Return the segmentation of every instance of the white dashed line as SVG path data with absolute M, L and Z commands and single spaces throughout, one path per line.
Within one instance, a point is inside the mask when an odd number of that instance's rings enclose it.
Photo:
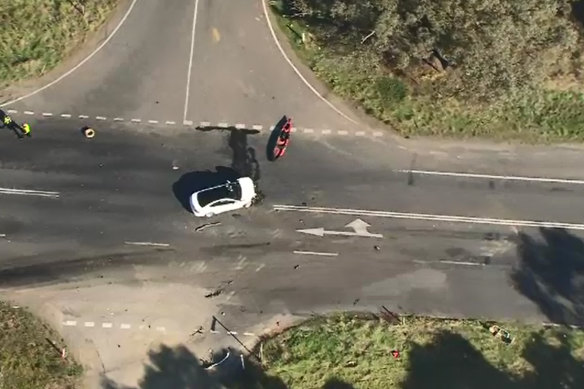
M 333 132 L 329 129 L 324 129 L 320 132 L 324 135 L 330 134 Z
M 12 114 L 16 114 L 19 112 L 16 110 L 10 109 L 6 111 L 8 112 L 6 113 Z
M 166 121 L 165 124 L 168 125 L 174 125 L 177 123 L 174 121 Z
M 258 272 L 265 267 L 265 264 L 260 264 L 256 269 L 255 271 Z
M 1 239 L 2 238 L 6 237 L 6 234 L 0 234 Z
M 348 131 L 344 130 L 340 130 L 336 132 L 338 133 L 336 134 L 341 135 L 348 135 Z
M 236 331 L 227 331 L 227 334 L 230 335 L 236 335 L 239 333 Z
M 146 246 L 164 247 L 168 247 L 171 245 L 167 243 L 143 242 L 140 242 L 126 241 L 125 244 L 129 245 Z
M 77 321 L 73 320 L 68 320 L 62 323 L 64 324 L 62 325 L 67 326 L 75 326 L 77 325 Z
M 131 325 L 126 323 L 122 323 L 121 325 L 120 323 L 120 329 L 124 329 L 126 330 L 131 329 Z
M 253 333 L 249 332 L 244 332 L 243 335 L 246 336 L 257 336 Z
M 314 133 L 314 129 L 308 128 L 304 128 L 303 131 L 305 133 Z
M 148 123 L 151 124 L 157 124 L 160 122 L 157 120 L 148 120 Z
M 189 120 L 183 120 L 183 125 L 187 126 L 191 126 L 193 125 L 193 121 Z
M 459 265 L 472 266 L 484 266 L 483 264 L 479 263 L 478 263 L 459 261 L 441 260 L 440 263 L 447 264 Z
M 236 125 L 235 123 L 235 128 L 238 129 L 245 129 L 246 127 L 246 125 L 242 123 L 237 123 Z
M 355 133 L 355 136 L 365 136 L 365 132 L 363 131 L 359 131 Z
M 93 322 L 85 322 L 84 325 L 86 327 L 94 327 L 95 325 L 95 323 Z
M 264 128 L 263 127 L 262 125 L 256 125 L 258 124 L 252 126 L 253 131 L 254 130 L 260 131 Z
M 374 137 L 381 137 L 383 136 L 383 132 L 379 131 L 375 132 L 373 134 Z
M 102 324 L 102 328 L 111 328 L 113 327 L 113 323 L 109 322 L 105 322 L 103 323 Z
M 24 114 L 29 115 L 34 115 L 34 112 L 32 111 L 24 111 Z
M 292 134 L 293 133 L 298 131 L 298 128 L 294 127 L 292 127 L 291 130 Z
M 228 123 L 222 122 L 221 122 L 217 124 L 217 127 L 222 128 L 227 128 L 229 127 Z
M 141 123 L 142 120 L 137 118 L 133 118 L 132 120 L 131 118 L 131 122 L 136 123 Z
M 199 125 L 201 127 L 210 127 L 211 123 L 209 122 L 200 122 Z
M 163 332 L 167 331 L 166 330 L 166 328 L 162 326 L 158 326 L 157 328 L 156 326 L 156 331 Z
M 87 119 L 90 117 L 87 115 L 78 115 L 78 118 L 81 119 Z
M 94 119 L 99 120 L 103 121 L 108 119 L 107 118 L 102 116 L 95 116 L 97 117 Z
M 296 251 L 293 251 L 294 254 L 305 255 L 325 256 L 336 256 L 340 255 L 338 253 L 324 252 L 303 251 L 294 250 Z
M 72 115 L 70 114 L 61 114 L 60 116 L 63 118 L 67 118 L 67 119 L 71 118 Z
M 52 117 L 53 115 L 53 113 L 45 112 L 41 114 L 43 115 L 41 116 L 48 117 Z
M 124 121 L 124 118 L 118 117 L 117 117 L 112 120 L 114 121 L 119 121 L 117 122 Z

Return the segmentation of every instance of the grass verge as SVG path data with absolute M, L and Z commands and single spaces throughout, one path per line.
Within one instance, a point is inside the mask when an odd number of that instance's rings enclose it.
M 87 35 L 103 24 L 119 0 L 0 0 L 0 62 L 0 89 L 13 82 L 41 76 L 52 69 L 58 64 L 73 50 L 86 39 Z
M 57 348 L 63 344 L 63 340 L 50 328 L 27 311 L 21 308 L 14 308 L 4 302 L 0 302 L 0 388 L 37 389 L 56 389 L 75 388 L 82 370 L 81 366 L 69 358 L 62 359 Z M 54 347 L 49 341 L 54 341 L 58 344 Z
M 472 320 L 445 320 L 413 317 L 403 318 L 400 324 L 391 324 L 374 316 L 366 317 L 346 314 L 310 320 L 263 342 L 262 350 L 264 370 L 249 388 L 332 389 L 366 388 L 371 389 L 401 388 L 405 389 L 426 388 L 522 389 L 527 388 L 584 388 L 584 331 L 564 328 L 534 326 L 506 323 L 498 325 L 511 333 L 513 340 L 509 345 L 491 334 L 488 328 L 493 324 Z M 391 350 L 400 350 L 399 359 L 393 356 Z
M 395 76 L 380 66 L 376 57 L 359 45 L 348 50 L 330 47 L 321 43 L 327 40 L 319 35 L 319 26 L 309 24 L 308 20 L 288 15 L 285 0 L 272 0 L 270 4 L 279 26 L 290 42 L 296 53 L 328 87 L 340 96 L 357 103 L 370 115 L 391 126 L 403 136 L 437 136 L 463 138 L 478 137 L 500 140 L 516 140 L 530 143 L 579 142 L 584 141 L 584 94 L 577 91 L 566 91 L 540 88 L 517 96 L 506 96 L 495 103 L 480 105 L 461 102 L 451 98 L 433 99 L 423 89 L 428 83 Z

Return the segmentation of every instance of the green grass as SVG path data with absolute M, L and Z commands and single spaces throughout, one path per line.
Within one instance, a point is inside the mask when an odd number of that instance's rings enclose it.
M 262 349 L 264 368 L 252 388 L 328 389 L 337 388 L 389 389 L 440 388 L 448 389 L 465 388 L 481 389 L 570 388 L 584 388 L 584 331 L 507 323 L 499 325 L 510 332 L 514 340 L 510 345 L 492 336 L 488 329 L 491 324 L 472 320 L 444 320 L 410 317 L 402 319 L 402 324 L 390 324 L 372 315 L 368 318 L 346 314 L 310 320 L 263 342 Z M 402 355 L 396 360 L 390 353 L 397 348 Z
M 18 80 L 28 79 L 41 76 L 55 67 L 93 31 L 103 24 L 118 0 L 0 0 L 0 89 Z
M 45 324 L 37 319 L 27 311 L 20 308 L 14 308 L 4 302 L 0 302 L 0 389 L 55 389 L 74 388 L 83 368 L 69 358 L 62 360 L 57 350 L 49 343 L 47 339 L 57 342 L 57 346 L 63 347 L 63 340 Z
M 340 52 L 338 42 L 332 47 L 327 47 L 320 38 L 318 26 L 310 26 L 306 20 L 286 17 L 285 2 L 278 0 L 271 3 L 280 29 L 285 33 L 297 54 L 337 95 L 358 103 L 368 114 L 391 126 L 403 136 L 436 136 L 461 138 L 480 137 L 501 140 L 517 140 L 532 143 L 540 142 L 544 143 L 574 141 L 579 142 L 584 141 L 584 94 L 541 89 L 529 91 L 519 96 L 509 96 L 491 104 L 471 104 L 444 97 L 438 100 L 429 98 L 424 88 L 428 88 L 430 84 L 423 82 L 414 83 L 411 79 L 398 77 L 379 66 L 377 58 L 359 45 L 348 43 L 347 49 Z M 311 43 L 303 43 L 299 36 L 312 33 L 314 38 Z

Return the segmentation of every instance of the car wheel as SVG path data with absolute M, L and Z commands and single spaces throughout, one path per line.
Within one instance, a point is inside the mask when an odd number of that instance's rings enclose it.
M 208 219 L 209 218 L 214 216 L 214 213 L 210 212 L 205 215 Z

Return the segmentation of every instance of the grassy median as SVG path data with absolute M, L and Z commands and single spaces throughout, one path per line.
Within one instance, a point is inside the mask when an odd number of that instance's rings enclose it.
M 353 388 L 374 389 L 455 388 L 492 389 L 556 388 L 575 389 L 584 387 L 584 331 L 561 328 L 531 326 L 509 323 L 497 325 L 511 335 L 511 344 L 490 333 L 489 328 L 494 324 L 470 320 L 443 320 L 409 317 L 391 324 L 375 316 L 366 317 L 345 314 L 310 320 L 263 342 L 261 349 L 264 370 L 250 388 L 329 389 L 348 389 Z
M 539 9 L 533 13 L 549 15 L 544 23 L 557 24 L 547 36 L 545 30 L 525 42 L 519 42 L 523 31 L 537 31 L 537 21 L 508 15 L 504 27 L 519 33 L 510 33 L 491 25 L 489 18 L 475 23 L 472 12 L 456 3 L 462 13 L 451 18 L 460 17 L 469 23 L 457 22 L 454 26 L 466 25 L 470 31 L 460 31 L 467 27 L 454 27 L 454 34 L 471 37 L 492 35 L 499 30 L 500 37 L 492 38 L 492 45 L 487 44 L 488 39 L 478 39 L 476 46 L 492 47 L 495 54 L 486 51 L 481 58 L 478 47 L 456 47 L 456 40 L 467 40 L 424 30 L 407 35 L 418 27 L 403 31 L 398 27 L 417 15 L 406 13 L 393 21 L 394 16 L 410 3 L 396 0 L 378 0 L 360 4 L 339 0 L 321 2 L 314 0 L 271 0 L 271 5 L 280 27 L 301 59 L 337 94 L 360 105 L 367 113 L 392 127 L 404 136 L 484 137 L 500 140 L 518 140 L 528 142 L 584 141 L 584 97 L 582 83 L 574 74 L 580 74 L 584 55 L 581 49 L 582 31 L 574 17 L 564 16 L 565 24 Z M 426 55 L 431 52 L 432 44 L 452 45 L 450 53 L 460 53 L 461 63 L 445 70 L 436 70 L 437 66 L 425 57 L 407 54 L 417 50 Z M 434 15 L 449 7 L 435 3 L 438 8 L 428 13 Z M 523 78 L 532 73 L 542 74 L 521 84 Z M 522 85 L 507 90 L 505 83 L 517 83 Z M 400 46 L 410 47 L 394 55 L 393 50 Z M 384 11 L 391 4 L 397 4 L 397 11 Z M 507 46 L 496 51 L 498 42 L 506 42 Z M 558 38 L 557 46 L 544 43 Z M 412 10 L 419 4 L 432 2 L 412 2 Z M 420 26 L 429 23 L 423 17 Z M 485 84 L 490 76 L 493 85 Z M 487 2 L 490 10 L 495 2 Z M 579 0 L 581 7 L 584 11 L 584 1 Z M 523 72 L 522 62 L 528 64 Z M 521 20 L 514 26 L 512 20 Z M 555 36 L 562 26 L 566 27 Z
M 55 67 L 72 51 L 76 49 L 87 37 L 91 32 L 95 30 L 105 22 L 108 16 L 119 0 L 0 0 L 0 88 L 5 87 L 11 83 L 17 81 L 41 76 Z
M 81 367 L 68 356 L 63 360 L 60 351 L 63 347 L 63 340 L 49 327 L 22 308 L 15 308 L 4 302 L 0 302 L 0 388 L 13 389 L 71 389 L 77 387 L 78 379 L 82 371 Z

